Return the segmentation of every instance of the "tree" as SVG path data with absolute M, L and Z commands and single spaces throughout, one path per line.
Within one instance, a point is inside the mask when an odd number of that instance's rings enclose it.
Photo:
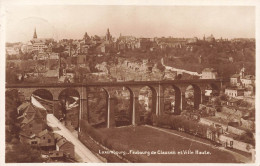
M 25 144 L 24 144 L 19 143 L 15 145 L 15 149 L 11 150 L 12 151 L 7 151 L 6 154 L 5 159 L 6 163 L 35 163 L 44 162 L 44 161 L 41 157 L 41 155 L 39 151 L 35 149 L 32 149 L 29 145 Z
M 216 97 L 213 103 L 215 106 L 220 106 L 221 105 L 221 101 L 219 97 Z
M 255 144 L 255 140 L 252 132 L 248 130 L 245 132 L 245 133 L 240 136 L 235 139 L 237 139 L 243 142 L 248 143 L 254 146 Z
M 223 101 L 227 101 L 229 97 L 225 94 L 222 94 L 220 97 L 221 100 Z
M 165 69 L 165 68 L 161 63 L 157 63 L 157 67 L 162 73 Z

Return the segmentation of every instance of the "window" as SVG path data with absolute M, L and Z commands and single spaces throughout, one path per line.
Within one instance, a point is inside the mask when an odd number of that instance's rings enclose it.
M 35 145 L 36 143 L 37 145 L 37 141 L 32 141 L 31 144 Z
M 42 138 L 45 139 L 45 137 Z
M 51 139 L 48 139 L 48 143 L 51 143 Z

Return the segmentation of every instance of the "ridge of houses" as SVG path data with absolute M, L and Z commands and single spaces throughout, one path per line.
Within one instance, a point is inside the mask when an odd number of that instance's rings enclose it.
M 39 108 L 28 102 L 23 102 L 17 109 L 19 115 L 18 119 L 21 125 L 21 130 L 19 134 L 20 142 L 23 143 L 28 144 L 32 147 L 41 149 L 42 156 L 53 159 L 64 159 L 64 157 L 72 159 L 74 159 L 75 155 L 74 145 L 70 142 L 60 135 L 56 133 L 53 133 L 53 129 L 52 129 L 47 125 L 47 121 L 46 118 L 47 114 L 46 110 Z

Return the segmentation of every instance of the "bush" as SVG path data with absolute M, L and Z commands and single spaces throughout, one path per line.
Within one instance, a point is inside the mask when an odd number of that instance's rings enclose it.
M 11 151 L 7 151 L 5 157 L 6 164 L 7 163 L 40 163 L 45 161 L 41 158 L 41 155 L 39 151 L 30 147 L 30 145 L 18 143 L 18 144 L 15 145 L 15 149 Z
M 169 126 L 170 128 L 171 124 L 171 116 L 167 115 L 162 115 L 158 117 L 157 118 L 157 125 L 161 127 L 164 126 Z
M 11 141 L 12 144 L 18 144 L 19 142 L 20 141 L 16 138 L 13 138 Z
M 83 120 L 80 121 L 82 130 L 83 133 L 86 133 L 92 137 L 93 139 L 106 146 L 108 145 L 107 139 L 106 135 L 102 134 L 102 133 L 91 126 L 87 121 Z
M 162 115 L 158 117 L 156 117 L 154 118 L 159 127 L 170 127 L 175 130 L 182 131 L 202 137 L 206 138 L 207 129 L 208 127 L 204 125 L 194 121 L 192 121 L 182 116 L 178 115 Z

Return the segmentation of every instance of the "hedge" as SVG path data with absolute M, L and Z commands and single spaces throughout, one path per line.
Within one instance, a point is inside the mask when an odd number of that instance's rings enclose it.
M 199 123 L 186 118 L 180 115 L 161 115 L 157 117 L 158 116 L 153 115 L 153 121 L 156 126 L 163 127 L 167 127 L 176 130 L 180 131 L 184 131 L 184 132 L 202 137 L 207 138 L 207 130 L 209 129 L 216 132 L 216 130 L 215 129 L 205 125 Z

